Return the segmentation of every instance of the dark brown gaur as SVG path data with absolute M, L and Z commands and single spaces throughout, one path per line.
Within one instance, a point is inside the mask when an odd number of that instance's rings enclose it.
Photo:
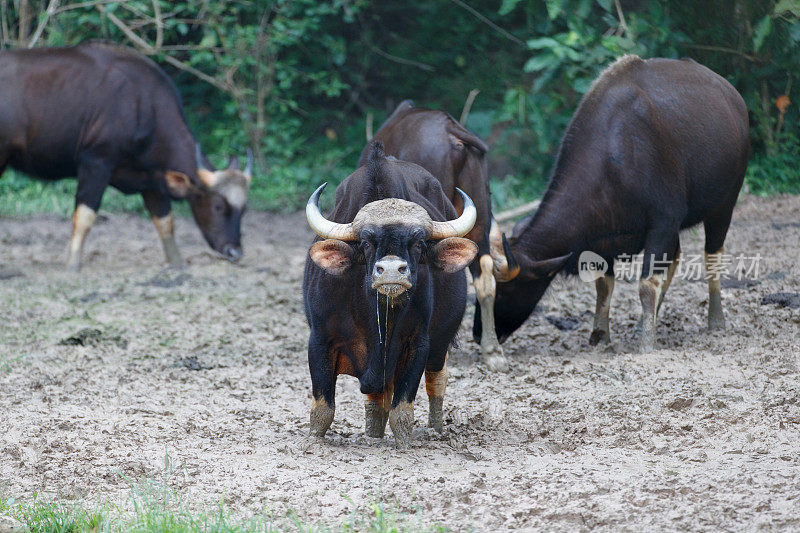
M 642 308 L 641 350 L 654 349 L 656 318 L 680 256 L 679 230 L 704 223 L 706 271 L 714 273 L 720 263 L 724 241 L 746 170 L 749 148 L 748 112 L 741 96 L 724 78 L 691 60 L 649 59 L 626 55 L 606 69 L 590 88 L 577 109 L 562 140 L 550 182 L 537 212 L 517 228 L 508 242 L 507 253 L 520 267 L 515 273 L 509 269 L 501 275 L 512 281 L 499 285 L 495 306 L 496 333 L 502 342 L 528 318 L 557 272 L 577 273 L 580 254 L 586 250 L 598 254 L 611 267 L 596 280 L 597 300 L 591 344 L 610 341 L 609 310 L 614 284 L 613 260 L 645 251 L 639 293 Z M 709 277 L 708 328 L 712 330 L 725 328 L 718 277 Z M 499 234 L 494 236 L 495 246 L 500 246 Z
M 462 237 L 471 230 L 476 218 L 476 208 L 466 194 L 460 193 L 465 208 L 459 217 L 437 180 L 420 166 L 385 156 L 380 143 L 373 143 L 368 161 L 337 188 L 334 210 L 328 218 L 322 215 L 317 204 L 323 185 L 312 194 L 305 210 L 310 227 L 320 236 L 309 250 L 303 281 L 304 306 L 310 329 L 308 352 L 313 399 L 310 417 L 310 434 L 323 437 L 334 419 L 336 377 L 341 373 L 358 377 L 361 391 L 365 396 L 366 435 L 382 438 L 388 420 L 398 448 L 409 446 L 413 421 L 413 403 L 424 371 L 429 402 L 429 426 L 442 432 L 442 405 L 447 380 L 446 353 L 458 330 L 466 305 L 466 278 L 462 270 L 474 259 L 478 246 Z
M 478 255 L 470 266 L 476 293 L 476 321 L 479 314 L 483 323 L 492 324 L 496 286 L 496 278 L 502 281 L 502 274 L 508 267 L 503 249 L 491 249 L 489 235 L 492 224 L 491 200 L 486 155 L 489 148 L 486 143 L 445 112 L 415 106 L 410 99 L 400 103 L 374 136 L 374 140 L 382 142 L 387 153 L 401 160 L 412 162 L 422 166 L 440 182 L 444 191 L 459 213 L 463 210 L 463 202 L 456 189 L 462 189 L 474 201 L 477 211 L 477 219 L 473 229 L 465 236 L 478 245 Z M 507 363 L 492 326 L 487 334 L 480 338 L 482 356 L 489 369 L 496 370 L 505 368 Z M 362 152 L 358 166 L 366 163 L 369 152 L 368 146 Z
M 92 41 L 72 47 L 3 51 L 0 57 L 0 173 L 8 166 L 40 179 L 53 180 L 76 176 L 78 181 L 68 264 L 72 268 L 79 269 L 84 241 L 94 221 L 106 187 L 110 185 L 127 194 L 140 193 L 154 222 L 170 265 L 180 266 L 183 262 L 174 239 L 171 199 L 187 199 L 198 226 L 209 245 L 231 261 L 242 257 L 240 227 L 252 176 L 252 153 L 243 173 L 234 158 L 227 169 L 220 171 L 210 169 L 186 123 L 179 95 L 173 83 L 157 65 L 137 52 L 111 43 Z

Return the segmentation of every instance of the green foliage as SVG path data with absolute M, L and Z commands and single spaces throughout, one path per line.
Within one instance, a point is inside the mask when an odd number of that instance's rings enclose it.
M 780 193 L 789 193 L 796 194 L 800 193 L 800 147 L 800 139 L 793 133 L 787 132 L 782 134 L 777 142 L 777 149 L 775 155 L 768 155 L 764 153 L 756 153 L 748 165 L 746 177 L 746 183 L 750 191 L 755 194 L 764 195 Z
M 797 167 L 794 150 L 781 131 L 796 131 L 800 114 L 795 102 L 780 116 L 774 100 L 783 93 L 791 97 L 800 77 L 800 2 L 796 0 L 505 0 L 452 0 L 448 2 L 340 0 L 278 0 L 221 2 L 204 0 L 113 0 L 72 4 L 58 3 L 54 12 L 46 13 L 50 0 L 1 0 L 0 46 L 11 47 L 72 44 L 98 37 L 134 46 L 152 56 L 174 79 L 182 95 L 190 125 L 214 163 L 224 164 L 229 154 L 241 154 L 249 146 L 258 155 L 251 205 L 254 209 L 290 209 L 299 206 L 320 181 L 336 183 L 352 171 L 364 142 L 364 117 L 372 112 L 377 126 L 404 98 L 457 115 L 469 90 L 481 90 L 467 124 L 490 142 L 490 164 L 497 207 L 523 202 L 544 188 L 558 144 L 575 108 L 599 72 L 618 57 L 629 52 L 648 57 L 692 57 L 729 79 L 743 95 L 751 114 L 753 155 L 760 180 L 793 183 L 796 174 L 778 169 Z M 7 175 L 0 182 L 0 214 L 40 211 L 70 212 L 72 183 L 44 184 Z M 139 199 L 120 199 L 109 193 L 103 207 L 141 212 Z M 783 185 L 758 190 L 785 190 Z

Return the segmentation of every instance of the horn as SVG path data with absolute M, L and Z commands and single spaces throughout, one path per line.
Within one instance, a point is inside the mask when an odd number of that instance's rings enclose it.
M 230 158 L 228 168 L 230 170 L 234 170 L 232 169 L 238 170 L 239 166 L 239 161 L 238 156 L 235 156 L 235 155 Z
M 515 278 L 520 273 L 520 267 L 511 250 L 505 234 L 501 232 L 496 220 L 492 218 L 489 236 L 490 254 L 494 264 L 494 277 L 499 282 L 506 282 Z
M 205 166 L 202 151 L 199 143 L 196 143 L 196 161 L 198 169 L 197 174 L 203 184 L 208 188 L 212 188 L 216 185 L 218 177 L 216 173 Z
M 246 165 L 243 173 L 247 176 L 252 176 L 253 164 L 254 159 L 252 150 L 248 148 L 247 153 Z
M 464 204 L 464 208 L 461 216 L 454 220 L 443 222 L 432 221 L 430 230 L 428 234 L 428 239 L 437 240 L 453 237 L 460 237 L 465 235 L 470 232 L 476 222 L 477 212 L 474 204 L 467 194 L 463 192 L 460 188 L 456 188 L 462 197 Z
M 352 224 L 342 224 L 333 222 L 326 219 L 320 211 L 318 203 L 319 197 L 323 189 L 328 185 L 326 181 L 312 194 L 307 203 L 306 208 L 306 214 L 307 220 L 311 228 L 321 237 L 325 239 L 336 239 L 344 241 L 353 241 L 357 239 Z
M 196 144 L 196 162 L 198 169 L 205 170 L 210 170 L 205 166 L 201 148 L 199 142 L 197 143 Z
M 495 277 L 497 281 L 504 282 L 510 281 L 517 277 L 520 272 L 521 268 L 514 256 L 507 240 L 505 233 L 502 233 L 502 244 L 506 262 L 504 271 L 500 277 L 495 271 Z

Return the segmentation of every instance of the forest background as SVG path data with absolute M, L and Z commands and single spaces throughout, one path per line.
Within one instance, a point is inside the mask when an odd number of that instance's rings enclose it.
M 742 93 L 750 112 L 752 151 L 745 187 L 753 194 L 799 193 L 800 189 L 800 135 L 798 131 L 800 78 L 800 0 L 385 0 L 372 2 L 365 0 L 130 0 L 126 1 L 0 0 L 0 45 L 3 49 L 72 45 L 88 39 L 105 39 L 137 48 L 161 65 L 180 89 L 189 123 L 213 163 L 226 164 L 225 156 L 253 149 L 257 164 L 249 207 L 257 209 L 286 210 L 298 208 L 321 181 L 338 182 L 353 171 L 370 124 L 375 131 L 399 102 L 410 97 L 418 105 L 446 110 L 459 119 L 473 90 L 477 91 L 465 124 L 489 142 L 493 199 L 496 209 L 513 207 L 541 194 L 564 130 L 581 97 L 600 71 L 618 57 L 629 52 L 645 57 L 691 57 L 727 78 Z M 75 180 L 44 184 L 8 170 L 0 180 L 0 216 L 52 211 L 68 217 L 72 210 Z M 139 198 L 108 191 L 103 208 L 144 213 Z

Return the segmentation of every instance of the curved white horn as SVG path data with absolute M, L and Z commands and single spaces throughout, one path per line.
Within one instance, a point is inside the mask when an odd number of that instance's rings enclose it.
M 247 156 L 245 168 L 243 173 L 247 176 L 252 176 L 253 164 L 254 159 L 252 150 L 248 148 L 247 151 Z
M 196 145 L 196 160 L 197 168 L 199 169 L 206 170 L 210 170 L 205 166 L 202 153 L 201 147 L 199 142 L 197 142 Z
M 311 228 L 321 237 L 325 239 L 336 239 L 344 241 L 352 241 L 356 240 L 356 236 L 351 224 L 342 224 L 333 222 L 326 219 L 320 211 L 318 203 L 319 197 L 323 189 L 328 185 L 326 181 L 312 194 L 307 203 L 306 208 L 306 214 L 307 220 Z
M 515 278 L 520 272 L 520 267 L 515 258 L 511 250 L 505 234 L 501 230 L 496 220 L 492 218 L 489 235 L 490 255 L 494 264 L 493 275 L 498 282 L 508 282 Z
M 476 222 L 477 212 L 474 204 L 467 194 L 457 187 L 456 190 L 461 194 L 464 204 L 464 208 L 461 216 L 455 220 L 443 222 L 433 221 L 427 238 L 438 240 L 453 237 L 460 237 L 465 235 L 470 232 Z

